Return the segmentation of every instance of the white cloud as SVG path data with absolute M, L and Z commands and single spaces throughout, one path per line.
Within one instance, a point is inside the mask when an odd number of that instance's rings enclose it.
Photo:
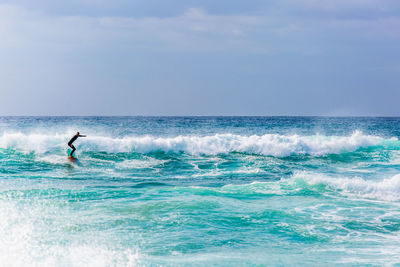
M 300 17 L 292 14 L 258 15 L 216 15 L 207 13 L 203 8 L 191 8 L 179 16 L 162 18 L 156 17 L 146 17 L 142 18 L 128 17 L 53 16 L 11 5 L 0 5 L 0 35 L 2 40 L 0 47 L 31 46 L 71 46 L 126 45 L 136 47 L 146 47 L 150 45 L 167 46 L 172 49 L 232 49 L 246 51 L 269 51 L 279 49 L 286 46 L 286 42 L 310 37 L 325 29 L 339 36 L 343 33 L 345 37 L 376 34 L 383 38 L 395 38 L 399 32 L 398 22 L 400 18 L 392 17 L 382 17 L 371 20 L 364 20 L 359 18 L 349 19 L 317 17 Z M 361 8 L 361 0 L 346 1 L 342 0 L 334 1 L 296 0 L 290 5 L 321 9 L 339 9 L 355 7 Z M 384 7 L 389 5 L 392 1 L 365 0 L 365 7 Z
M 231 45 L 236 46 L 241 43 L 240 48 L 245 49 L 244 44 L 252 38 L 246 40 L 245 36 L 266 23 L 264 17 L 232 15 L 209 15 L 203 9 L 193 8 L 179 16 L 167 18 L 147 17 L 143 18 L 125 17 L 95 17 L 73 16 L 52 16 L 10 5 L 0 5 L 0 35 L 2 39 L 0 47 L 31 46 L 41 45 L 48 46 L 64 45 L 69 46 L 112 44 L 138 45 L 161 44 L 165 45 L 190 48 L 213 46 L 217 49 L 221 44 L 225 47 Z
M 398 1 L 394 0 L 292 0 L 288 1 L 282 0 L 288 6 L 292 6 L 298 8 L 308 9 L 315 10 L 332 12 L 339 13 L 337 12 L 350 11 L 355 12 L 364 11 L 364 12 L 368 11 L 373 13 L 385 11 L 390 11 L 390 9 L 395 7 L 399 7 Z

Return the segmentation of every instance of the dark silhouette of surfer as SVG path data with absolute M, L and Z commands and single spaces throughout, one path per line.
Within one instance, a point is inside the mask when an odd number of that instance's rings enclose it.
M 69 157 L 73 157 L 73 153 L 74 153 L 76 149 L 73 144 L 74 141 L 79 137 L 86 137 L 86 135 L 80 135 L 80 134 L 78 131 L 70 140 L 68 143 L 68 146 L 72 148 L 72 150 L 69 156 Z

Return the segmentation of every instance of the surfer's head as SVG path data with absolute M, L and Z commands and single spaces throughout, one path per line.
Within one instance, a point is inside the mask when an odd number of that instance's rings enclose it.
M 76 134 L 78 137 L 79 133 L 79 132 L 77 132 Z

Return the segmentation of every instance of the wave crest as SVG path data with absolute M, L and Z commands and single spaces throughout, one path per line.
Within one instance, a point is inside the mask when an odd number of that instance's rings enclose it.
M 87 151 L 124 152 L 134 152 L 145 153 L 157 151 L 172 152 L 182 152 L 196 155 L 200 154 L 213 155 L 234 152 L 238 152 L 282 157 L 294 154 L 307 154 L 316 156 L 346 152 L 351 152 L 363 147 L 378 145 L 387 140 L 377 136 L 366 135 L 359 131 L 355 131 L 351 136 L 335 136 L 313 135 L 309 136 L 268 134 L 262 135 L 253 135 L 249 136 L 230 134 L 219 134 L 207 136 L 187 136 L 165 137 L 143 136 L 128 136 L 120 138 L 115 138 L 104 136 L 90 136 L 80 139 L 76 142 L 80 150 Z M 66 148 L 70 136 L 57 134 L 52 135 L 36 134 L 10 133 L 4 133 L 0 138 L 0 148 L 14 148 L 29 152 L 44 153 L 55 149 Z M 395 137 L 389 140 L 398 141 Z
M 395 175 L 391 177 L 381 180 L 376 181 L 370 180 L 365 180 L 359 177 L 328 177 L 323 175 L 302 173 L 301 174 L 297 174 L 293 177 L 296 178 L 304 179 L 310 184 L 324 184 L 334 189 L 340 190 L 344 192 L 366 198 L 376 199 L 390 201 L 400 201 L 400 174 Z

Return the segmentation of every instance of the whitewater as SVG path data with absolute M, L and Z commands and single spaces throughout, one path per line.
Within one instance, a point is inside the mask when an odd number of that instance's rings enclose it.
M 0 265 L 9 266 L 247 266 L 259 265 L 278 266 L 307 265 L 318 266 L 399 265 L 400 259 L 400 118 L 268 117 L 0 117 L 0 245 Z M 88 136 L 75 141 L 77 163 L 67 160 L 67 142 L 77 131 Z

